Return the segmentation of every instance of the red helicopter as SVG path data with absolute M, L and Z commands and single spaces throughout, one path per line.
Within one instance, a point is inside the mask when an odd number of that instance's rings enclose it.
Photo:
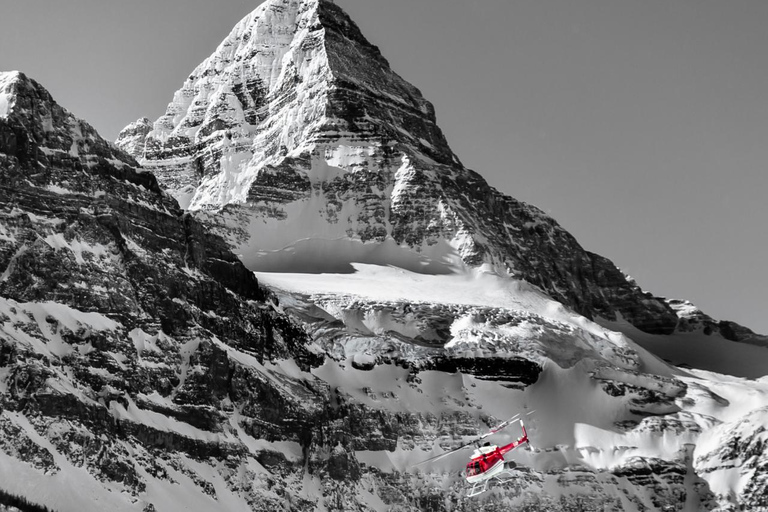
M 483 446 L 479 446 L 479 441 L 502 430 L 518 420 L 520 413 L 503 422 L 471 442 L 467 443 L 447 452 L 423 461 L 414 466 L 419 466 L 445 457 L 470 446 L 477 446 L 466 468 L 464 475 L 471 487 L 467 493 L 467 497 L 474 497 L 486 491 L 491 480 L 495 479 L 504 480 L 504 476 L 515 466 L 514 462 L 504 460 L 504 455 L 525 443 L 529 444 L 529 439 L 523 421 L 519 420 L 522 432 L 522 436 L 510 443 L 502 446 L 491 445 L 487 443 Z M 536 411 L 531 411 L 525 415 L 529 415 Z

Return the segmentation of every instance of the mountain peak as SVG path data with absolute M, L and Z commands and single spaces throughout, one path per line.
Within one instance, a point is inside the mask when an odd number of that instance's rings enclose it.
M 130 125 L 116 142 L 156 174 L 161 185 L 186 209 L 221 212 L 208 220 L 219 227 L 251 270 L 314 271 L 349 268 L 352 262 L 392 264 L 427 273 L 461 272 L 472 268 L 526 280 L 583 314 L 615 318 L 617 311 L 650 332 L 672 332 L 678 322 L 674 310 L 627 280 L 611 262 L 583 250 L 573 237 L 539 209 L 500 194 L 476 173 L 465 168 L 451 150 L 437 123 L 434 109 L 418 89 L 401 78 L 343 10 L 331 2 L 315 0 L 271 0 L 241 20 L 210 57 L 198 66 L 175 94 L 166 111 L 141 138 L 148 126 Z
M 5 89 L 7 85 L 11 85 L 10 84 L 20 80 L 27 80 L 27 77 L 21 72 L 17 70 L 10 71 L 0 71 L 0 88 Z
M 451 150 L 436 121 L 435 110 L 418 89 L 395 73 L 377 47 L 369 42 L 352 19 L 339 6 L 324 0 L 269 0 L 240 21 L 214 52 L 191 73 L 162 116 L 152 124 L 144 118 L 121 131 L 117 144 L 154 172 L 160 183 L 187 210 L 220 212 L 209 219 L 231 242 L 251 270 L 306 272 L 349 270 L 355 261 L 391 265 L 427 273 L 462 272 L 471 269 L 529 281 L 557 300 L 589 317 L 624 318 L 649 333 L 672 333 L 682 322 L 671 305 L 645 292 L 605 258 L 585 251 L 569 233 L 543 211 L 497 192 L 478 174 L 465 168 Z M 735 331 L 734 338 L 747 336 Z
M 20 71 L 16 70 L 11 71 L 0 71 L 0 90 L 5 90 L 9 85 L 18 81 L 25 81 L 29 79 Z
M 393 72 L 379 50 L 365 39 L 358 27 L 340 8 L 331 2 L 314 0 L 273 0 L 263 4 L 240 21 L 212 54 L 192 72 L 167 108 L 166 114 L 156 121 L 143 147 L 118 137 L 117 144 L 152 166 L 168 157 L 177 158 L 183 155 L 213 163 L 198 149 L 231 143 L 251 149 L 251 168 L 273 162 L 288 154 L 300 154 L 317 142 L 349 134 L 377 138 L 383 142 L 399 140 L 419 146 L 433 158 L 444 162 L 455 159 L 435 121 L 434 109 L 418 90 Z M 190 206 L 198 208 L 221 204 L 222 198 L 218 197 L 211 202 L 201 195 Z M 242 201 L 246 198 L 241 195 L 231 200 Z M 187 185 L 194 180 L 181 178 Z
M 28 98 L 32 96 L 46 104 L 55 103 L 49 92 L 41 85 L 36 81 L 20 71 L 14 70 L 15 71 L 0 72 L 0 94 L 13 101 L 20 97 Z M 12 110 L 9 105 L 5 117 L 11 115 Z
M 20 82 L 24 82 L 29 80 L 24 74 L 19 71 L 11 71 L 7 72 L 0 72 L 0 118 L 6 118 L 10 115 L 15 102 L 15 97 L 18 93 L 17 88 L 18 90 L 17 84 Z
M 96 165 L 102 158 L 120 165 L 136 165 L 135 161 L 108 141 L 104 140 L 89 123 L 76 117 L 56 102 L 46 88 L 33 79 L 18 71 L 0 73 L 0 116 L 5 122 L 0 128 L 4 136 L 0 149 L 6 153 L 16 155 L 23 161 L 37 161 L 45 159 L 63 159 L 70 158 L 78 160 L 85 165 Z
M 118 135 L 119 147 L 129 154 L 138 156 L 143 155 L 146 137 L 153 130 L 153 123 L 146 117 L 142 117 L 126 126 Z

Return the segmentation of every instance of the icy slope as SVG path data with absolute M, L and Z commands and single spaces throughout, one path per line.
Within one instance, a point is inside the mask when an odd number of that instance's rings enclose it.
M 529 425 L 535 449 L 530 453 L 513 453 L 513 458 L 526 466 L 499 493 L 480 500 L 478 506 L 530 507 L 534 510 L 555 510 L 577 504 L 587 510 L 735 510 L 742 506 L 749 510 L 763 505 L 768 485 L 764 472 L 765 413 L 768 402 L 768 383 L 670 367 L 629 338 L 577 315 L 524 282 L 513 283 L 494 275 L 425 275 L 389 267 L 355 264 L 355 274 L 306 274 L 258 273 L 260 280 L 278 291 L 283 309 L 302 321 L 315 340 L 337 359 L 352 365 L 342 373 L 321 368 L 316 373 L 336 385 L 362 387 L 371 403 L 399 410 L 420 410 L 468 405 L 500 418 L 517 411 L 536 410 Z M 419 457 L 405 451 L 365 455 L 365 460 L 400 471 Z M 416 381 L 425 396 L 413 397 L 399 388 L 401 379 L 383 371 L 391 362 L 411 369 L 405 380 Z M 425 471 L 450 471 L 462 465 L 465 458 L 456 456 L 428 465 Z M 438 446 L 423 446 L 422 460 L 451 446 L 441 439 Z M 450 382 L 435 383 L 435 372 L 459 371 Z M 369 375 L 361 380 L 353 369 L 367 370 Z
M 404 264 L 412 270 L 426 260 L 425 272 L 448 272 L 466 268 L 480 268 L 526 280 L 586 316 L 616 319 L 618 314 L 646 332 L 671 333 L 679 319 L 667 303 L 644 292 L 609 261 L 582 249 L 573 237 L 539 209 L 498 193 L 475 172 L 465 169 L 449 147 L 436 122 L 434 110 L 417 89 L 393 72 L 380 51 L 366 40 L 352 20 L 337 5 L 325 0 L 269 0 L 240 22 L 210 57 L 194 70 L 142 142 L 146 122 L 128 126 L 117 142 L 153 171 L 165 189 L 228 240 L 251 270 L 316 271 L 355 262 Z M 348 254 L 344 260 L 314 258 L 317 247 L 335 255 Z

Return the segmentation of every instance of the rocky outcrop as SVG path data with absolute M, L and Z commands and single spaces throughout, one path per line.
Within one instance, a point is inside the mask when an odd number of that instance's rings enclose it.
M 689 301 L 671 299 L 666 301 L 679 317 L 677 329 L 680 332 L 695 332 L 700 331 L 706 335 L 718 334 L 728 341 L 746 342 L 763 347 L 768 347 L 768 336 L 760 335 L 749 329 L 734 322 L 725 320 L 718 321 L 703 312 Z
M 152 123 L 148 118 L 143 117 L 125 127 L 118 135 L 118 147 L 127 153 L 134 156 L 135 158 L 140 159 L 144 157 L 145 140 L 147 136 L 152 129 Z
M 737 420 L 721 425 L 707 436 L 706 441 L 694 453 L 696 470 L 704 477 L 717 483 L 712 489 L 720 500 L 728 504 L 728 510 L 741 508 L 749 510 L 759 510 L 768 507 L 768 442 L 768 432 L 766 428 L 768 417 L 768 408 L 762 407 L 753 410 Z M 736 496 L 728 489 L 734 487 L 739 490 Z

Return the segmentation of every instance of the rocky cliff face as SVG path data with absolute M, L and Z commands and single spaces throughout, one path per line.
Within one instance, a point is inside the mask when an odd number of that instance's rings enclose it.
M 0 94 L 6 107 L 0 116 L 0 356 L 0 445 L 3 488 L 25 483 L 13 474 L 19 464 L 58 477 L 60 483 L 75 478 L 77 490 L 93 489 L 97 497 L 114 485 L 136 496 L 152 485 L 150 475 L 165 471 L 152 454 L 236 460 L 233 471 L 248 461 L 247 450 L 234 432 L 250 426 L 257 411 L 283 406 L 277 422 L 292 422 L 297 440 L 310 431 L 305 403 L 292 405 L 279 397 L 298 383 L 287 377 L 277 386 L 264 365 L 287 357 L 298 371 L 323 362 L 311 349 L 305 333 L 271 306 L 267 294 L 221 239 L 209 233 L 160 189 L 153 175 L 136 169 L 135 161 L 99 137 L 93 129 L 61 108 L 40 85 L 19 73 L 0 74 Z M 54 482 L 51 492 L 65 492 Z
M 497 192 L 478 174 L 465 168 L 449 147 L 436 122 L 434 110 L 417 89 L 393 72 L 379 50 L 365 39 L 353 21 L 334 3 L 322 0 L 270 0 L 239 23 L 214 53 L 192 73 L 141 144 L 137 125 L 129 127 L 117 142 L 156 174 L 162 186 L 191 211 L 217 211 L 207 219 L 235 248 L 250 269 L 267 270 L 317 271 L 318 263 L 311 258 L 320 245 L 337 260 L 378 262 L 395 257 L 386 248 L 396 245 L 399 258 L 426 272 L 447 272 L 462 268 L 478 268 L 528 281 L 588 317 L 616 318 L 617 312 L 648 333 L 672 333 L 678 318 L 666 303 L 641 290 L 606 259 L 584 250 L 569 233 L 538 209 Z
M 736 421 L 723 424 L 710 434 L 696 451 L 696 464 L 701 474 L 706 478 L 722 482 L 726 481 L 737 482 L 734 489 L 740 496 L 746 510 L 760 510 L 768 507 L 768 464 L 766 446 L 768 442 L 768 432 L 765 427 L 768 423 L 768 407 L 754 409 Z M 717 490 L 727 492 L 728 485 L 721 484 Z
M 177 203 L 161 191 L 153 175 L 137 169 L 134 160 L 99 137 L 90 125 L 77 119 L 55 103 L 45 89 L 20 73 L 9 73 L 0 84 L 13 103 L 9 113 L 0 120 L 0 159 L 3 181 L 0 190 L 3 208 L 3 233 L 0 263 L 4 269 L 0 291 L 6 299 L 22 302 L 52 299 L 67 306 L 112 316 L 132 328 L 155 322 L 167 335 L 185 331 L 192 325 L 209 329 L 226 322 L 207 317 L 204 313 L 223 305 L 232 316 L 221 335 L 247 344 L 262 331 L 249 316 L 247 301 L 263 302 L 265 294 L 254 277 L 216 236 L 211 235 L 196 220 L 178 208 Z M 253 312 L 270 316 L 257 307 Z M 274 344 L 274 351 L 286 350 Z
M 20 73 L 0 74 L 0 91 L 5 107 L 0 118 L 0 322 L 0 481 L 5 489 L 64 511 L 106 506 L 116 510 L 266 510 L 287 505 L 292 510 L 340 509 L 357 510 L 391 506 L 401 510 L 455 509 L 464 490 L 453 470 L 422 474 L 406 471 L 408 465 L 427 455 L 436 441 L 448 448 L 509 414 L 509 407 L 491 403 L 474 388 L 509 397 L 520 407 L 550 360 L 569 367 L 579 358 L 573 350 L 556 348 L 571 336 L 585 346 L 576 350 L 594 371 L 593 381 L 622 409 L 626 400 L 634 404 L 632 415 L 648 416 L 671 404 L 686 388 L 679 381 L 640 375 L 638 354 L 628 345 L 609 346 L 542 317 L 499 308 L 376 302 L 339 298 L 313 303 L 284 294 L 282 307 L 226 247 L 160 189 L 154 177 L 53 101 L 45 89 Z M 645 479 L 659 488 L 660 502 L 670 503 L 686 490 L 664 462 Z M 529 489 L 562 479 L 562 464 L 553 469 L 517 474 L 515 485 Z M 498 506 L 542 501 L 530 491 L 491 497 Z M 477 335 L 497 337 L 497 348 L 469 355 Z M 633 471 L 623 469 L 607 479 L 623 483 Z M 315 340 L 286 316 L 285 310 L 300 318 Z M 640 503 L 640 486 L 625 493 Z M 617 496 L 598 497 L 600 503 L 616 502 Z M 584 489 L 585 474 L 573 489 Z M 346 311 L 337 321 L 332 312 Z
M 118 135 L 119 145 L 122 150 L 129 154 L 141 157 L 144 153 L 146 137 L 152 129 L 152 122 L 147 118 L 142 118 L 126 126 Z

